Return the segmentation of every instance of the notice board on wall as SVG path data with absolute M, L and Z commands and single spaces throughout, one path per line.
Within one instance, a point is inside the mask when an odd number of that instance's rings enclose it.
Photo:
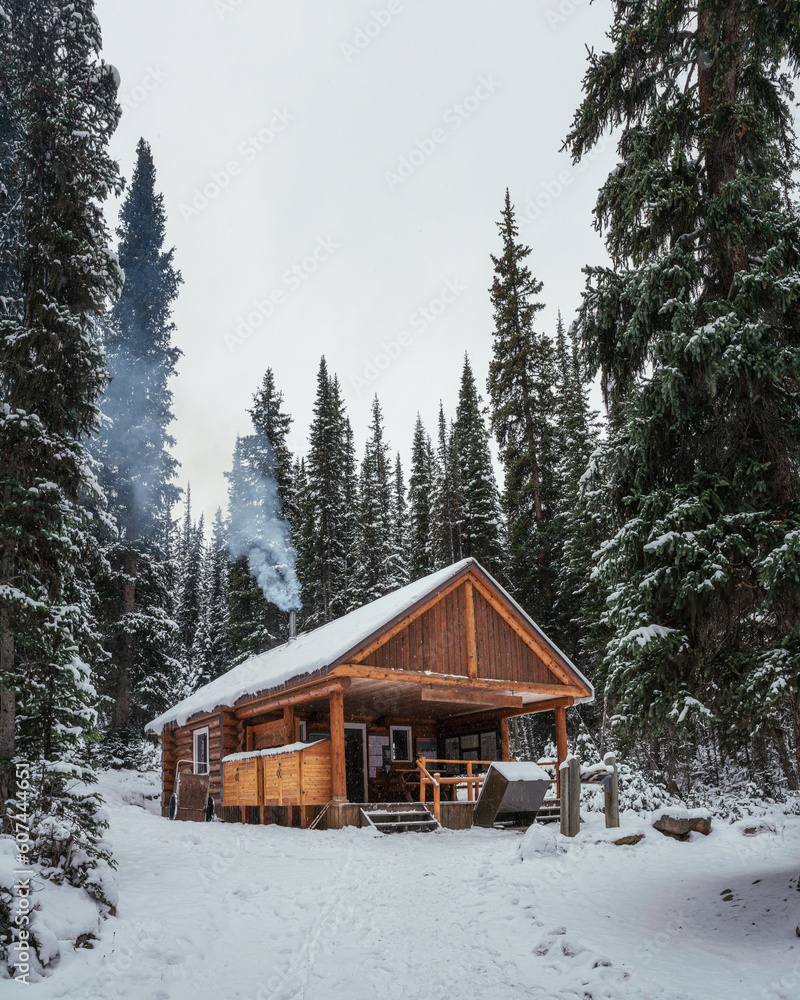
M 437 756 L 437 743 L 436 738 L 428 738 L 418 737 L 416 742 L 417 750 L 417 759 L 424 757 L 427 759 L 435 759 Z
M 374 778 L 377 774 L 378 769 L 383 767 L 385 758 L 388 756 L 389 740 L 389 736 L 373 735 L 368 736 L 368 758 L 369 776 Z

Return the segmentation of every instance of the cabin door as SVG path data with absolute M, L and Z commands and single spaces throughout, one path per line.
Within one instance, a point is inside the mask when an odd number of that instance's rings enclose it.
M 362 803 L 367 801 L 367 767 L 366 724 L 345 723 L 345 761 L 347 798 L 350 803 Z

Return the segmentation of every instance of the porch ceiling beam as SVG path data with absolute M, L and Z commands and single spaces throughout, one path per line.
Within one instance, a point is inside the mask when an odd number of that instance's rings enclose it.
M 535 694 L 556 697 L 579 698 L 587 696 L 584 688 L 576 685 L 544 684 L 531 681 L 525 682 L 447 675 L 433 676 L 429 673 L 389 668 L 383 668 L 372 665 L 351 662 L 339 665 L 332 672 L 333 676 L 359 678 L 402 683 L 412 683 L 429 686 L 457 687 L 462 691 L 468 690 L 507 694 Z
M 491 692 L 463 690 L 457 688 L 428 685 L 421 688 L 421 701 L 426 702 L 443 702 L 453 704 L 467 704 L 503 708 L 522 708 L 524 703 L 522 697 L 503 692 Z
M 235 710 L 238 719 L 246 719 L 291 707 L 316 700 L 334 693 L 348 690 L 353 682 L 347 677 L 341 677 L 311 686 L 296 692 L 248 703 Z
M 447 718 L 438 720 L 438 726 L 445 735 L 450 731 L 459 733 L 469 729 L 480 729 L 485 725 L 492 728 L 499 720 L 546 711 L 552 711 L 558 707 L 569 708 L 574 704 L 574 698 L 562 698 L 532 703 L 528 703 L 522 708 L 503 708 L 492 711 L 480 710 L 473 712 L 467 712 Z

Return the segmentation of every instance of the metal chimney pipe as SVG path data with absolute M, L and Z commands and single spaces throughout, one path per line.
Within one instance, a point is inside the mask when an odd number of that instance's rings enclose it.
M 289 614 L 289 640 L 292 640 L 296 638 L 296 611 L 292 610 Z

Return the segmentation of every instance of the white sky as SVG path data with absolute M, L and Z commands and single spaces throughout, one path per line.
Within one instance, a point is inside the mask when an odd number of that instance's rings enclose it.
M 246 410 L 266 368 L 272 366 L 295 424 L 291 447 L 304 452 L 321 354 L 339 375 L 361 454 L 374 391 L 380 395 L 391 446 L 400 450 L 406 467 L 417 409 L 433 435 L 440 397 L 449 416 L 454 413 L 464 350 L 469 352 L 482 395 L 491 351 L 492 316 L 488 292 L 494 270 L 488 254 L 499 251 L 497 223 L 507 185 L 517 209 L 522 238 L 532 247 L 531 269 L 545 284 L 540 327 L 553 331 L 558 307 L 570 321 L 581 299 L 583 265 L 606 260 L 591 217 L 597 189 L 616 161 L 612 143 L 576 169 L 559 149 L 580 99 L 586 44 L 602 47 L 612 8 L 609 0 L 473 0 L 271 3 L 260 0 L 97 0 L 106 58 L 120 70 L 124 114 L 111 149 L 129 179 L 139 136 L 150 141 L 168 216 L 168 239 L 185 280 L 174 313 L 182 357 L 174 387 L 180 483 L 191 482 L 195 509 L 209 516 L 226 500 L 226 480 L 236 434 L 251 430 Z M 383 343 L 397 355 L 386 368 Z M 397 178 L 403 157 L 416 162 Z M 116 226 L 116 204 L 108 218 Z

